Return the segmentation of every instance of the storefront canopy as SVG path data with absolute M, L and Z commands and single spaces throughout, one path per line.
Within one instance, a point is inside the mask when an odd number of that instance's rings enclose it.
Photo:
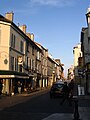
M 29 75 L 23 72 L 12 71 L 4 70 L 0 70 L 0 78 L 6 79 L 7 78 L 16 78 L 29 79 Z

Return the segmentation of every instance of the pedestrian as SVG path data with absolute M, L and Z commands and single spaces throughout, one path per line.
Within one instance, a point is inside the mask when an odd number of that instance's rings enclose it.
M 20 81 L 18 81 L 18 92 L 20 95 L 21 91 L 22 85 Z
M 73 78 L 69 84 L 68 83 L 69 91 L 69 102 L 72 106 L 72 100 L 74 93 L 74 81 Z
M 2 89 L 3 87 L 2 80 L 0 80 L 0 96 L 2 93 Z
M 60 105 L 62 105 L 66 99 L 67 100 L 68 100 L 69 94 L 69 88 L 66 81 L 65 83 L 64 81 L 64 85 L 62 89 L 63 95 L 62 101 L 61 101 Z
M 69 84 L 68 84 L 70 96 L 72 99 L 74 92 L 74 81 L 73 78 Z

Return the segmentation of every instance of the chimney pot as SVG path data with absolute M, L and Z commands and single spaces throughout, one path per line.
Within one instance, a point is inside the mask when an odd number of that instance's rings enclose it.
M 19 26 L 19 27 L 26 35 L 26 27 L 27 29 L 26 25 Z
M 14 14 L 13 12 L 7 12 L 5 16 L 5 18 L 13 22 L 13 18 Z

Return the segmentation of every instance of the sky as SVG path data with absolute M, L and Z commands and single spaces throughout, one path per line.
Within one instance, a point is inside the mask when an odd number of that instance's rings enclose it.
M 62 64 L 64 64 L 64 71 L 66 76 L 67 70 L 67 69 L 71 67 L 72 64 L 73 66 L 74 60 L 73 51 L 73 47 L 75 47 L 80 41 L 80 35 L 82 27 L 87 27 L 86 16 L 87 9 L 90 5 L 90 0 L 1 0 L 0 3 L 0 14 L 4 16 L 5 16 L 5 13 L 13 11 L 14 15 L 14 23 L 17 25 L 21 25 L 25 24 L 27 27 L 27 32 L 33 33 L 35 38 L 34 40 L 39 43 L 47 49 L 48 49 L 49 54 L 51 54 L 52 55 L 54 59 L 60 59 Z

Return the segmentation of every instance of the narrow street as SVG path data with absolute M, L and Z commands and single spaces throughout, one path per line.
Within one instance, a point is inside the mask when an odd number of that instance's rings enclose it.
M 30 97 L 30 99 L 28 99 L 28 101 L 18 104 L 9 108 L 3 109 L 5 110 L 0 111 L 0 119 L 3 120 L 8 120 L 6 119 L 11 120 L 41 120 L 55 113 L 73 113 L 73 107 L 71 107 L 69 106 L 67 101 L 62 105 L 60 105 L 61 98 L 58 98 L 50 99 L 49 93 L 45 93 L 45 94 L 38 96 L 34 97 Z

